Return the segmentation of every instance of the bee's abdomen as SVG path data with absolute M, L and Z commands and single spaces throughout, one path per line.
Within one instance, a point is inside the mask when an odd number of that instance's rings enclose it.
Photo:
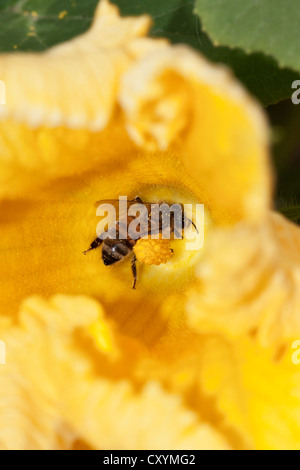
M 127 240 L 108 240 L 103 244 L 102 253 L 102 257 L 103 263 L 107 266 L 115 263 L 123 259 L 132 251 L 133 245 Z

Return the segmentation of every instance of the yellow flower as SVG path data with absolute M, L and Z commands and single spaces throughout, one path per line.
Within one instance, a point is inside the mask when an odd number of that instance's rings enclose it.
M 121 18 L 115 6 L 101 0 L 91 29 L 86 34 L 39 54 L 0 55 L 0 77 L 6 84 L 6 105 L 1 107 L 0 155 L 1 253 L 2 266 L 0 338 L 6 345 L 6 365 L 0 365 L 0 447 L 7 449 L 59 449 L 63 448 L 160 449 L 299 448 L 300 414 L 300 373 L 291 360 L 291 343 L 300 336 L 299 307 L 299 229 L 272 211 L 272 173 L 268 153 L 268 128 L 262 111 L 225 68 L 214 66 L 185 46 L 171 46 L 167 41 L 146 38 L 150 23 L 149 17 Z M 101 263 L 101 248 L 81 256 L 95 237 L 97 219 L 93 203 L 100 199 L 118 198 L 121 194 L 146 200 L 205 204 L 205 240 L 203 250 L 185 251 L 183 240 L 157 241 L 159 252 L 146 240 L 137 245 L 138 269 L 137 290 L 131 290 L 130 262 L 126 261 L 108 268 Z

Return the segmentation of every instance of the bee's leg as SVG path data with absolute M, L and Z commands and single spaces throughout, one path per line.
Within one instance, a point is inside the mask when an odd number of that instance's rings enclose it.
M 97 237 L 91 244 L 89 248 L 87 250 L 82 253 L 85 254 L 90 251 L 94 249 L 95 249 L 102 244 L 103 240 Z
M 131 262 L 131 267 L 133 276 L 133 280 L 132 289 L 135 289 L 137 278 L 137 273 L 136 264 L 137 258 L 136 260 L 136 255 L 134 254 L 132 259 Z

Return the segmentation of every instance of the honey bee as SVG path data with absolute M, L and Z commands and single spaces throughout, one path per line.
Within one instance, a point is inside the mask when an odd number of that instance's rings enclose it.
M 133 252 L 133 249 L 138 240 L 150 234 L 159 233 L 163 233 L 164 224 L 167 214 L 160 210 L 156 227 L 153 232 L 152 219 L 152 210 L 153 204 L 157 205 L 168 204 L 163 202 L 157 203 L 144 203 L 141 198 L 137 196 L 132 200 L 127 201 L 127 210 L 126 223 L 120 221 L 121 215 L 119 212 L 119 199 L 114 199 L 100 200 L 95 203 L 95 207 L 101 204 L 110 204 L 116 209 L 117 219 L 114 226 L 105 231 L 92 242 L 90 246 L 83 254 L 95 249 L 102 245 L 102 260 L 105 266 L 109 266 L 125 259 Z M 178 224 L 176 224 L 176 213 L 172 211 L 168 212 L 167 227 L 170 234 L 176 234 L 176 238 L 182 238 L 182 232 L 192 224 L 198 233 L 197 228 L 193 221 L 184 217 L 183 204 L 175 204 L 180 207 Z M 128 215 L 129 208 L 134 204 L 143 204 L 147 211 L 147 219 L 144 224 L 140 224 L 137 237 L 133 238 L 128 233 L 128 225 L 137 217 Z M 133 278 L 132 289 L 135 289 L 137 280 L 136 256 L 134 252 L 131 261 L 131 267 Z

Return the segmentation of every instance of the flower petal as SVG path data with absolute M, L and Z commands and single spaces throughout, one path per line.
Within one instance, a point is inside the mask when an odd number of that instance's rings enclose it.
M 281 449 L 299 449 L 300 397 L 300 378 L 299 367 L 291 362 L 292 353 L 289 348 L 280 363 L 274 360 L 271 351 L 264 350 L 249 338 L 242 338 L 232 343 L 225 340 L 220 336 L 203 341 L 203 354 L 200 361 L 199 368 L 202 386 L 208 395 L 215 398 L 220 410 L 226 417 L 226 421 L 236 428 L 239 434 L 247 435 L 250 440 L 248 448 L 276 450 Z
M 245 218 L 254 221 L 260 219 L 270 204 L 272 181 L 268 158 L 268 134 L 265 118 L 258 106 L 234 79 L 225 68 L 211 64 L 186 46 L 166 46 L 145 55 L 123 74 L 120 93 L 120 101 L 126 115 L 128 132 L 139 146 L 154 149 L 166 149 L 173 144 L 177 154 L 181 157 L 190 175 L 197 179 L 197 183 L 202 195 L 201 199 L 216 221 L 227 224 Z
M 8 352 L 7 366 L 0 368 L 0 423 L 0 440 L 2 449 L 44 449 L 71 448 L 79 439 L 92 448 L 123 449 L 229 449 L 225 440 L 209 425 L 198 421 L 197 416 L 186 408 L 178 396 L 166 392 L 156 383 L 147 383 L 139 390 L 128 380 L 107 379 L 106 359 L 99 350 L 93 350 L 89 337 L 82 338 L 87 332 L 84 326 L 100 317 L 105 324 L 101 308 L 94 300 L 80 297 L 55 296 L 48 303 L 38 298 L 29 299 L 22 305 L 19 325 L 4 331 Z M 112 357 L 110 361 L 111 377 L 118 364 Z M 93 355 L 97 358 L 97 368 L 94 364 Z
M 121 18 L 116 7 L 103 0 L 96 11 L 94 23 L 88 32 L 66 43 L 60 44 L 42 53 L 24 53 L 2 54 L 0 58 L 0 75 L 6 86 L 6 104 L 0 107 L 1 132 L 0 137 L 0 196 L 19 196 L 30 187 L 42 185 L 47 179 L 64 175 L 73 174 L 99 166 L 99 161 L 108 160 L 111 156 L 111 141 L 118 142 L 119 153 L 131 147 L 126 134 L 119 124 L 120 118 L 117 111 L 117 93 L 119 77 L 132 61 L 132 53 L 129 49 L 132 42 L 146 34 L 150 24 L 150 18 L 146 16 L 135 18 Z M 108 125 L 114 115 L 115 119 L 114 127 Z M 104 133 L 98 132 L 106 128 Z
M 207 249 L 197 269 L 199 284 L 192 289 L 187 305 L 190 324 L 200 332 L 218 332 L 232 338 L 248 333 L 255 334 L 260 344 L 266 347 L 280 348 L 300 335 L 300 323 L 299 319 L 300 297 L 299 287 L 300 279 L 299 258 L 300 228 L 275 213 L 270 215 L 265 224 L 255 228 L 241 224 L 230 230 L 215 230 L 207 242 Z

